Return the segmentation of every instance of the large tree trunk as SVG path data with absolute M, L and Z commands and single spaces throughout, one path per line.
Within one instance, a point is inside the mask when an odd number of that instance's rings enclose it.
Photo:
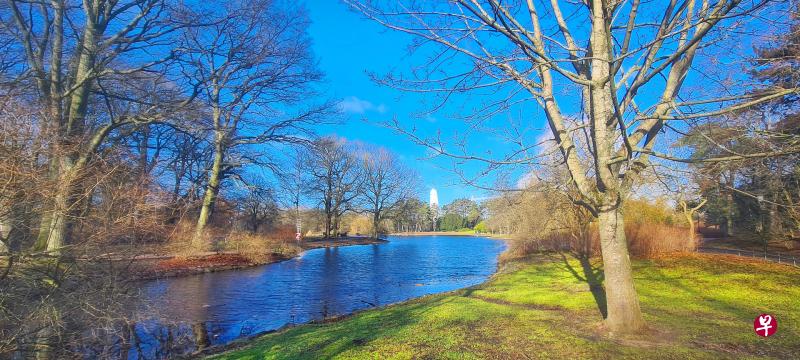
M 85 149 L 78 154 L 74 153 L 58 157 L 59 165 L 57 171 L 60 175 L 55 191 L 51 213 L 43 214 L 37 239 L 33 249 L 40 250 L 46 250 L 54 254 L 58 254 L 60 248 L 67 244 L 70 218 L 74 213 L 73 204 L 77 203 L 79 195 L 76 191 L 80 177 L 93 155 L 107 136 L 114 128 L 114 124 L 109 124 L 98 129 L 92 136 Z
M 50 226 L 48 230 L 48 236 L 45 250 L 53 254 L 59 254 L 61 248 L 66 244 L 68 222 L 69 200 L 69 190 L 58 190 L 55 200 L 55 205 L 54 210 L 51 216 Z
M 221 175 L 224 157 L 224 152 L 222 146 L 218 142 L 215 151 L 213 163 L 209 173 L 209 179 L 204 196 L 200 214 L 197 221 L 194 234 L 191 243 L 196 250 L 205 250 L 208 246 L 204 232 L 206 226 L 213 212 L 218 194 L 221 180 Z
M 594 0 L 592 4 L 592 21 L 591 46 L 592 58 L 590 62 L 591 82 L 588 93 L 590 97 L 590 113 L 595 156 L 596 186 L 600 196 L 598 209 L 599 231 L 604 269 L 607 310 L 606 326 L 611 334 L 634 333 L 645 326 L 633 281 L 631 264 L 625 235 L 622 208 L 625 190 L 619 176 L 620 165 L 613 162 L 616 145 L 620 140 L 617 130 L 622 119 L 616 112 L 612 78 L 613 59 L 611 48 L 610 21 L 604 1 Z M 571 165 L 567 156 L 567 164 L 578 187 L 585 193 L 588 187 L 584 176 L 576 170 L 579 166 Z
M 67 155 L 63 155 L 60 160 L 61 164 L 57 171 L 62 174 L 54 190 L 51 211 L 47 213 L 43 214 L 37 239 L 34 245 L 34 250 L 41 251 L 47 251 L 54 255 L 58 255 L 61 249 L 67 242 L 67 232 L 69 224 L 70 206 L 70 202 L 73 198 L 73 178 L 72 174 L 75 169 L 72 159 Z
M 625 333 L 641 329 L 644 325 L 637 294 L 634 285 L 630 259 L 624 229 L 623 215 L 621 209 L 617 208 L 600 212 L 598 217 L 599 223 L 599 231 L 604 269 L 605 286 L 608 315 L 606 319 L 606 325 L 612 334 Z
M 84 26 L 81 41 L 80 54 L 75 69 L 75 81 L 78 85 L 69 97 L 68 117 L 65 124 L 61 124 L 61 111 L 58 97 L 51 99 L 50 110 L 51 120 L 55 122 L 54 126 L 58 131 L 58 144 L 53 149 L 50 171 L 52 179 L 59 179 L 52 210 L 49 214 L 44 214 L 41 220 L 39 233 L 34 248 L 40 250 L 44 249 L 56 253 L 67 241 L 69 203 L 72 198 L 73 185 L 72 181 L 73 175 L 81 169 L 74 164 L 79 161 L 85 161 L 89 158 L 84 153 L 82 158 L 78 158 L 79 151 L 75 148 L 84 132 L 85 118 L 88 107 L 89 97 L 93 84 L 91 77 L 95 71 L 94 64 L 97 50 L 96 35 L 96 18 L 87 15 L 87 22 Z M 92 141 L 89 145 L 93 152 L 111 128 L 105 127 L 92 136 Z M 57 33 L 54 46 L 59 47 L 55 50 L 57 58 L 52 61 L 60 59 L 61 34 Z M 63 4 L 59 4 L 56 9 L 59 26 L 63 9 Z M 57 91 L 60 86 L 52 86 L 61 84 L 51 84 L 52 91 L 60 96 Z M 59 81 L 61 77 L 57 74 L 52 74 L 51 81 Z

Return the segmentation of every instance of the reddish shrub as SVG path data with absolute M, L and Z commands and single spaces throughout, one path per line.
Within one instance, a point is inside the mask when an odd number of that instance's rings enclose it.
M 630 253 L 637 257 L 651 257 L 667 253 L 695 251 L 697 241 L 689 235 L 689 228 L 659 224 L 630 223 L 625 225 L 625 231 Z M 510 248 L 502 256 L 503 261 L 524 257 L 530 254 L 543 251 L 568 251 L 595 256 L 600 256 L 600 247 L 599 236 L 596 225 L 592 224 L 584 231 L 568 232 L 564 231 L 553 233 L 541 239 L 534 240 L 526 239 L 511 240 Z

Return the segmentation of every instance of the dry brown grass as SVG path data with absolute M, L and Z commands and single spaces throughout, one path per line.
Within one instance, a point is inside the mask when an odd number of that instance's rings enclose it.
M 636 223 L 625 226 L 625 230 L 631 253 L 636 256 L 647 257 L 655 256 L 660 254 L 680 252 L 691 252 L 695 250 L 697 245 L 696 241 L 696 237 L 691 235 L 689 229 L 687 228 L 662 224 L 647 224 Z
M 254 262 L 258 262 L 265 258 L 271 257 L 272 254 L 280 254 L 281 256 L 290 257 L 295 255 L 303 250 L 297 245 L 293 239 L 288 240 L 280 233 L 267 235 L 242 232 L 231 232 L 224 242 L 224 251 L 232 251 L 241 255 Z
M 296 244 L 294 227 L 281 225 L 265 233 L 253 233 L 248 231 L 232 230 L 227 230 L 217 227 L 210 226 L 205 229 L 206 241 L 212 245 L 211 249 L 215 252 L 237 253 L 243 256 L 254 263 L 259 263 L 275 254 L 285 257 L 291 257 L 303 250 Z M 194 233 L 194 223 L 185 221 L 176 225 L 170 235 L 169 245 L 164 247 L 162 251 L 181 257 L 187 257 L 196 256 L 199 252 L 206 253 L 191 246 L 190 241 Z
M 625 231 L 630 253 L 635 257 L 649 258 L 671 253 L 691 252 L 696 249 L 696 238 L 690 237 L 688 228 L 663 224 L 652 224 L 635 222 L 626 224 Z M 541 239 L 533 239 L 519 238 L 511 240 L 509 248 L 501 257 L 502 262 L 525 257 L 531 254 L 544 251 L 569 251 L 592 256 L 600 255 L 600 248 L 599 235 L 595 224 L 591 224 L 583 230 L 564 231 L 554 232 Z

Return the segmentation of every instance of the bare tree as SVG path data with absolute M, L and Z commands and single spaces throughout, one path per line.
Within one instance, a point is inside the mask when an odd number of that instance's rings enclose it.
M 315 143 L 311 154 L 308 158 L 309 180 L 308 188 L 310 196 L 314 197 L 319 201 L 325 216 L 324 237 L 338 236 L 339 222 L 342 215 L 356 207 L 354 202 L 360 195 L 363 182 L 363 174 L 357 157 L 352 145 L 343 138 L 329 137 L 318 139 Z
M 304 166 L 309 164 L 308 157 L 310 155 L 307 148 L 306 147 L 296 148 L 292 156 L 288 159 L 279 177 L 282 195 L 279 200 L 285 207 L 294 223 L 298 235 L 302 238 L 303 229 L 301 207 L 308 182 L 309 174 L 305 171 Z
M 402 205 L 400 201 L 413 196 L 418 184 L 418 179 L 415 173 L 400 162 L 396 155 L 383 148 L 366 147 L 360 150 L 364 178 L 363 183 L 363 196 L 367 206 L 367 210 L 372 216 L 373 235 L 376 239 L 380 232 L 381 224 L 385 217 L 398 206 Z
M 274 192 L 269 186 L 263 178 L 256 177 L 247 184 L 246 191 L 237 201 L 239 207 L 244 217 L 244 222 L 247 226 L 248 230 L 255 234 L 270 227 L 278 215 L 278 206 L 276 202 Z
M 170 12 L 163 0 L 139 0 L 123 1 L 101 0 L 85 1 L 76 7 L 62 0 L 52 0 L 43 2 L 9 1 L 2 9 L 2 29 L 16 39 L 15 46 L 23 55 L 24 66 L 6 68 L 5 76 L 16 86 L 14 92 L 33 94 L 33 101 L 43 109 L 42 131 L 53 135 L 47 155 L 50 166 L 50 178 L 59 183 L 52 201 L 42 217 L 36 248 L 57 252 L 65 243 L 76 198 L 75 187 L 82 173 L 109 135 L 122 128 L 135 126 L 163 118 L 165 104 L 171 104 L 178 94 L 165 90 L 164 64 L 171 59 L 169 36 L 180 24 L 168 20 Z M 134 86 L 131 81 L 148 84 L 150 97 L 133 100 L 123 91 Z M 167 50 L 160 54 L 143 48 Z M 139 106 L 128 106 L 131 102 L 136 102 Z M 26 84 L 32 84 L 31 89 L 25 89 Z
M 198 98 L 209 111 L 213 158 L 209 168 L 203 201 L 192 241 L 194 248 L 205 248 L 204 230 L 214 209 L 216 200 L 224 180 L 245 164 L 257 164 L 271 168 L 275 166 L 264 156 L 270 145 L 307 143 L 310 134 L 309 125 L 314 124 L 330 108 L 327 104 L 291 113 L 286 111 L 296 103 L 312 94 L 311 85 L 321 79 L 309 50 L 310 44 L 306 32 L 308 20 L 303 9 L 286 4 L 263 0 L 246 0 L 199 6 L 192 14 L 210 25 L 186 29 L 183 38 L 183 71 L 201 90 Z
M 552 0 L 548 3 L 531 0 L 516 2 L 461 0 L 446 2 L 395 2 L 347 0 L 350 5 L 372 19 L 388 27 L 416 37 L 415 48 L 426 47 L 426 61 L 409 76 L 390 76 L 378 80 L 406 90 L 441 94 L 446 101 L 456 92 L 502 89 L 507 96 L 500 99 L 489 95 L 467 118 L 471 123 L 470 129 L 487 130 L 486 120 L 531 99 L 544 113 L 553 141 L 527 141 L 512 129 L 499 129 L 518 149 L 495 157 L 472 153 L 461 143 L 454 149 L 439 138 L 427 138 L 396 124 L 398 130 L 436 153 L 459 160 L 485 163 L 489 169 L 509 165 L 535 165 L 546 150 L 536 151 L 543 144 L 554 144 L 554 150 L 561 155 L 560 164 L 567 169 L 576 192 L 574 201 L 596 217 L 599 225 L 608 307 L 606 325 L 612 334 L 635 332 L 644 326 L 633 278 L 623 223 L 622 205 L 644 170 L 652 165 L 654 157 L 682 162 L 697 161 L 710 162 L 779 155 L 798 151 L 797 145 L 780 151 L 733 153 L 706 159 L 686 159 L 666 153 L 657 145 L 664 131 L 691 126 L 705 119 L 798 92 L 797 88 L 770 87 L 754 93 L 745 86 L 718 92 L 706 91 L 712 95 L 686 100 L 680 96 L 697 58 L 711 54 L 714 45 L 741 31 L 747 20 L 761 19 L 754 14 L 765 9 L 769 1 L 719 0 L 676 0 L 655 2 L 592 0 L 573 2 Z

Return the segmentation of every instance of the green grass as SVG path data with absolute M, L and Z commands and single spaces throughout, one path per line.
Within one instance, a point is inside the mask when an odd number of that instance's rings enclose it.
M 513 263 L 487 283 L 477 287 L 423 298 L 380 309 L 365 311 L 335 322 L 306 325 L 263 336 L 238 349 L 213 357 L 220 359 L 404 359 L 419 358 L 464 359 L 589 358 L 611 359 L 624 358 L 704 359 L 770 357 L 775 358 L 797 358 L 800 353 L 800 271 L 791 267 L 739 260 L 733 257 L 701 255 L 634 261 L 636 284 L 649 329 L 636 336 L 616 339 L 609 338 L 602 329 L 602 319 L 595 297 L 603 297 L 586 283 L 584 270 L 579 261 L 550 255 Z M 770 313 L 778 319 L 778 333 L 769 338 L 756 337 L 752 328 L 753 319 L 760 313 Z

